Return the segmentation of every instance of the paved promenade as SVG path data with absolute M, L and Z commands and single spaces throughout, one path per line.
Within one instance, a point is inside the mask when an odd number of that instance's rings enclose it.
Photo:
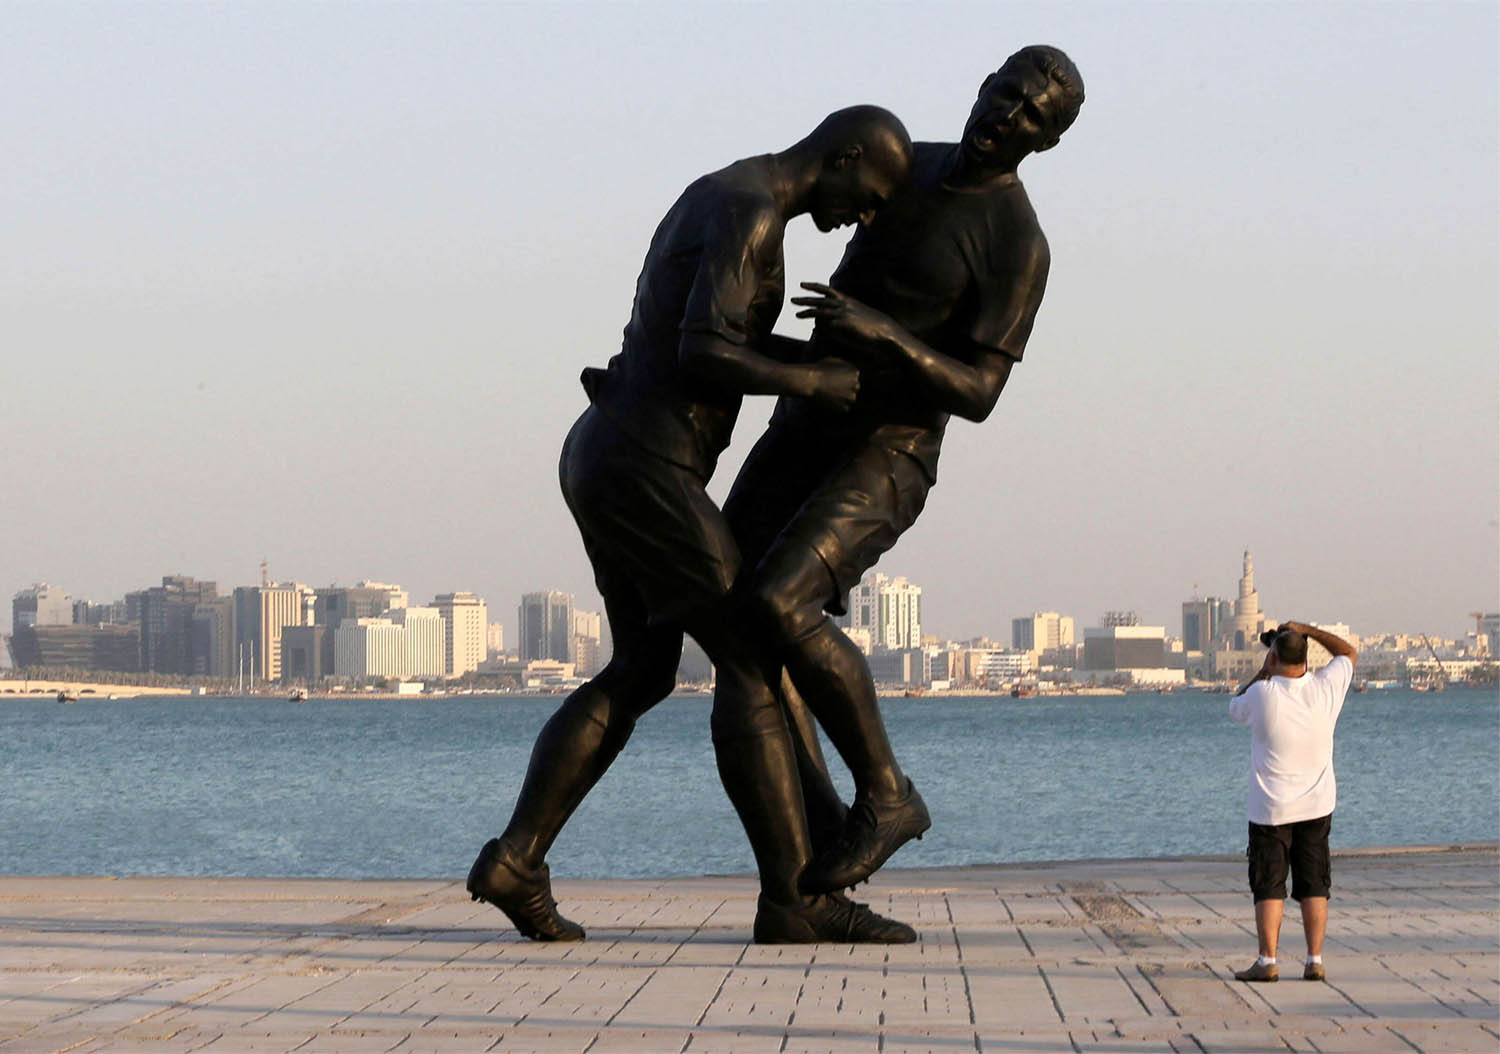
M 1229 858 L 1094 862 L 886 872 L 860 891 L 877 909 L 914 923 L 922 939 L 912 947 L 758 946 L 748 943 L 756 890 L 748 878 L 557 883 L 563 909 L 590 929 L 583 944 L 546 946 L 518 939 L 495 910 L 469 901 L 458 881 L 0 878 L 0 1051 L 434 1051 L 438 1050 L 681 1051 L 1500 1051 L 1500 856 L 1489 848 L 1338 854 L 1324 984 L 1300 981 L 1301 932 L 1291 912 L 1283 935 L 1284 980 L 1256 986 L 1231 980 L 1256 952 L 1243 860 Z

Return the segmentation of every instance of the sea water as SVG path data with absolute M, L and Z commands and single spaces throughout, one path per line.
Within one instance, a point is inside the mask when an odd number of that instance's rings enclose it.
M 317 699 L 299 706 L 273 697 L 227 699 L 171 697 L 110 701 L 0 703 L 0 872 L 14 874 L 462 877 L 482 843 L 503 829 L 541 725 L 560 702 L 559 697 L 457 696 L 413 700 Z M 890 699 L 882 704 L 892 744 L 931 809 L 933 829 L 894 857 L 892 867 L 1045 860 L 1237 853 L 1244 849 L 1249 733 L 1227 720 L 1227 696 L 1181 693 L 1098 697 Z M 1391 690 L 1349 695 L 1335 735 L 1339 801 L 1331 832 L 1333 847 L 1435 845 L 1500 841 L 1500 696 L 1480 690 L 1425 694 Z M 699 875 L 753 870 L 753 857 L 718 781 L 709 736 L 709 700 L 670 698 L 641 720 L 629 745 L 562 833 L 549 859 L 558 877 Z M 830 752 L 836 780 L 849 794 L 848 775 Z

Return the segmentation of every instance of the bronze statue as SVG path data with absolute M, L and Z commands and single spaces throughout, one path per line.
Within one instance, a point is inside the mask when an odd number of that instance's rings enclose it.
M 852 410 L 832 414 L 804 399 L 784 397 L 737 479 L 725 508 L 747 568 L 740 587 L 796 688 L 787 698 L 796 731 L 809 727 L 796 713 L 798 694 L 805 700 L 856 778 L 856 796 L 839 837 L 821 850 L 801 878 L 804 891 L 841 889 L 861 881 L 930 823 L 925 805 L 897 763 L 885 733 L 867 663 L 824 612 L 843 613 L 848 592 L 917 518 L 936 479 L 939 450 L 950 413 L 982 422 L 993 409 L 1014 364 L 1020 361 L 1045 287 L 1049 250 L 1016 170 L 1026 156 L 1052 147 L 1075 119 L 1083 99 L 1083 82 L 1074 64 L 1055 47 L 1032 46 L 1015 53 L 981 87 L 959 143 L 917 143 L 913 183 L 869 225 L 857 231 L 829 285 L 803 284 L 817 295 L 792 298 L 815 323 L 814 337 L 801 356 L 811 362 L 829 355 L 857 363 L 861 372 L 860 394 Z M 806 807 L 815 821 L 844 811 L 804 733 L 802 739 Z
M 877 155 L 871 140 L 852 151 L 819 131 L 784 155 L 741 162 L 690 187 L 659 229 L 640 280 L 624 350 L 605 370 L 584 373 L 592 404 L 569 436 L 561 465 L 565 495 L 582 530 L 616 639 L 610 667 L 568 699 L 543 729 L 509 827 L 485 846 L 469 875 L 470 893 L 499 906 L 527 937 L 579 940 L 583 930 L 557 913 L 543 858 L 565 821 L 623 746 L 639 716 L 671 691 L 684 627 L 706 648 L 718 671 L 712 730 L 720 773 L 755 852 L 762 890 L 754 931 L 757 941 L 911 941 L 912 928 L 876 915 L 837 892 L 865 878 L 930 823 L 924 803 L 893 758 L 865 659 L 823 613 L 842 611 L 848 591 L 914 521 L 933 483 L 948 415 L 987 418 L 1025 346 L 1046 280 L 1049 251 L 1015 170 L 1026 155 L 1052 147 L 1075 118 L 1084 94 L 1076 67 L 1057 49 L 1032 46 L 1017 53 L 983 83 L 959 144 L 917 144 L 911 185 L 857 231 L 829 285 L 805 284 L 816 296 L 793 298 L 817 324 L 810 343 L 770 335 L 781 301 L 780 230 L 787 217 L 810 209 L 822 230 L 854 213 L 811 204 L 840 159 L 869 166 Z M 780 393 L 776 416 L 741 471 L 722 515 L 702 491 L 745 393 Z M 827 776 L 807 710 L 816 715 L 856 778 L 855 805 L 846 811 Z M 890 149 L 879 193 L 866 196 L 858 213 L 881 204 L 905 179 L 907 162 Z M 905 139 L 888 114 L 862 109 L 884 137 Z M 712 288 L 734 287 L 732 312 L 716 308 Z M 847 204 L 856 171 L 846 171 L 833 200 Z M 686 249 L 689 263 L 668 263 Z
M 806 894 L 797 881 L 811 853 L 799 788 L 797 759 L 772 682 L 773 664 L 729 600 L 742 564 L 727 523 L 704 489 L 730 436 L 743 394 L 775 394 L 808 400 L 834 413 L 848 409 L 858 393 L 858 371 L 835 357 L 787 363 L 767 354 L 783 297 L 782 233 L 787 220 L 808 212 L 821 230 L 868 221 L 910 178 L 911 142 L 899 121 L 885 110 L 866 106 L 838 111 L 790 149 L 737 162 L 692 183 L 660 223 L 645 260 L 621 351 L 604 370 L 586 369 L 582 380 L 591 402 L 565 441 L 560 468 L 563 494 L 580 529 L 610 621 L 615 653 L 605 670 L 571 695 L 547 723 L 537 741 L 509 826 L 484 846 L 467 879 L 471 895 L 499 907 L 528 938 L 581 940 L 583 929 L 557 912 L 544 856 L 565 822 L 622 748 L 638 718 L 673 689 L 684 629 L 693 635 L 716 665 L 718 684 L 711 724 L 721 775 L 756 854 L 763 889 L 754 934 L 758 941 L 911 941 L 915 932 L 837 894 Z

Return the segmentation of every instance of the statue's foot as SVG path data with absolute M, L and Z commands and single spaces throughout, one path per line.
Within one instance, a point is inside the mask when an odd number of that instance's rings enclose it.
M 584 939 L 585 933 L 582 927 L 560 915 L 550 889 L 550 875 L 546 864 L 534 869 L 526 868 L 511 848 L 499 839 L 491 839 L 483 848 L 470 870 L 466 886 L 473 899 L 493 905 L 505 914 L 524 937 L 541 941 L 577 941 Z
M 878 915 L 865 905 L 853 901 L 840 893 L 813 896 L 801 904 L 778 904 L 761 895 L 754 924 L 755 943 L 914 943 L 917 938 L 915 930 L 904 923 Z
M 892 803 L 879 803 L 857 796 L 839 838 L 830 848 L 817 855 L 800 877 L 800 889 L 810 893 L 827 892 L 851 887 L 868 878 L 903 844 L 914 837 L 919 839 L 931 825 L 930 815 L 920 795 L 908 779 L 906 797 Z

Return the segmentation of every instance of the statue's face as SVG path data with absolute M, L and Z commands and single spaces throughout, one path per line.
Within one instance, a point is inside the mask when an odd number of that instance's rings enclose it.
M 1014 164 L 1029 153 L 1047 148 L 1057 141 L 1052 132 L 1063 103 L 1063 93 L 1060 85 L 1029 62 L 1004 67 L 986 82 L 972 110 L 964 131 L 963 146 L 970 159 L 985 165 L 1000 163 Z
M 864 158 L 840 163 L 837 167 L 826 169 L 820 174 L 810 213 L 817 228 L 825 232 L 850 224 L 867 225 L 873 218 L 877 210 L 890 200 L 899 188 L 898 176 L 885 170 L 877 160 L 868 155 Z

